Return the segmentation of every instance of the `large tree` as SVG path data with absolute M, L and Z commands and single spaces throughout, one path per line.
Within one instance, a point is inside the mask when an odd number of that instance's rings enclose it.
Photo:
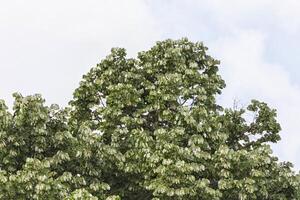
M 46 106 L 40 95 L 24 97 L 19 94 L 14 94 L 15 100 L 13 111 L 9 111 L 4 102 L 0 100 L 0 199 L 158 199 L 242 200 L 246 199 L 269 200 L 300 199 L 299 193 L 300 181 L 298 175 L 293 172 L 291 163 L 280 163 L 273 154 L 269 144 L 277 142 L 280 138 L 279 134 L 280 126 L 276 119 L 276 111 L 265 104 L 254 99 L 248 107 L 240 109 L 226 109 L 216 103 L 216 97 L 226 85 L 218 73 L 219 62 L 208 55 L 206 47 L 201 43 L 193 43 L 186 39 L 157 42 L 150 50 L 138 53 L 137 59 L 127 58 L 125 49 L 117 48 L 112 49 L 111 53 L 87 74 L 83 78 L 67 108 L 60 108 L 56 105 Z M 254 116 L 251 120 L 245 118 L 245 114 Z

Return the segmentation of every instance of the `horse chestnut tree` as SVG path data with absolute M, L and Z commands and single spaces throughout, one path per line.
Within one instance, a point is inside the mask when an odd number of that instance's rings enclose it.
M 67 107 L 61 108 L 57 105 L 46 106 L 40 94 L 24 97 L 20 94 L 14 94 L 15 99 L 13 110 L 9 111 L 4 101 L 0 101 L 0 199 L 105 199 L 109 200 L 126 199 L 166 199 L 239 200 L 300 199 L 299 192 L 300 183 L 299 176 L 293 172 L 291 163 L 281 162 L 273 155 L 269 144 L 279 141 L 280 126 L 276 119 L 276 111 L 263 102 L 253 100 L 250 105 L 242 109 L 224 108 L 216 103 L 216 97 L 226 85 L 218 73 L 219 62 L 207 54 L 207 48 L 201 43 L 194 43 L 185 38 L 180 40 L 167 40 L 159 42 L 148 51 L 139 52 L 137 58 L 127 58 L 125 49 L 115 47 L 110 54 L 84 76 Z M 252 113 L 253 118 L 251 122 L 245 118 L 245 113 Z

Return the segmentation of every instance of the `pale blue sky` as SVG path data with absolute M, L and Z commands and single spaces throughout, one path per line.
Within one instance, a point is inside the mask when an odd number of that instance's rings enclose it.
M 184 1 L 160 0 L 66 0 L 62 1 L 56 0 L 47 1 L 33 0 L 2 0 L 0 5 L 0 97 L 12 105 L 12 92 L 18 91 L 24 94 L 42 93 L 48 103 L 57 103 L 61 105 L 66 105 L 72 95 L 73 90 L 77 87 L 82 75 L 109 53 L 111 47 L 125 47 L 131 57 L 138 51 L 144 50 L 153 45 L 155 41 L 168 38 L 177 39 L 183 37 L 187 37 L 194 41 L 203 41 L 209 48 L 212 55 L 221 61 L 221 72 L 227 84 L 222 96 L 218 99 L 221 104 L 227 106 L 232 106 L 234 99 L 239 100 L 241 106 L 246 105 L 253 97 L 267 102 L 278 110 L 278 118 L 282 125 L 282 141 L 274 146 L 275 154 L 279 156 L 281 160 L 288 160 L 294 162 L 298 171 L 300 167 L 300 138 L 298 132 L 300 128 L 299 118 L 300 114 L 300 70 L 298 66 L 300 62 L 300 1 L 294 0 L 253 0 L 249 1 L 231 0 L 188 0 Z

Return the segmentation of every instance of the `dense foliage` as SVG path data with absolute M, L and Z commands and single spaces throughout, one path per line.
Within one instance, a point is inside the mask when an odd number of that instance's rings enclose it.
M 56 105 L 46 106 L 42 97 L 38 95 L 24 97 L 20 94 L 14 94 L 15 100 L 13 110 L 9 111 L 4 102 L 0 100 L 0 199 L 66 199 L 70 200 L 81 199 L 167 199 L 236 200 L 254 199 L 261 200 L 283 200 L 300 199 L 299 192 L 300 182 L 297 174 L 292 171 L 291 163 L 280 163 L 272 153 L 269 144 L 279 141 L 280 126 L 276 119 L 276 111 L 268 107 L 266 103 L 253 100 L 248 107 L 241 109 L 226 109 L 216 104 L 216 95 L 220 94 L 225 85 L 218 72 L 218 61 L 206 54 L 207 48 L 201 43 L 192 43 L 186 39 L 170 40 L 159 42 L 148 51 L 140 52 L 136 59 L 127 59 L 125 49 L 116 48 L 85 76 L 74 93 L 74 97 L 66 108 L 60 108 Z

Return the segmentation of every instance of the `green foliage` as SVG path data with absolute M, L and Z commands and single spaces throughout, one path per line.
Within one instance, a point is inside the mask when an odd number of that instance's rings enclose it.
M 168 40 L 159 42 L 148 51 L 140 52 L 136 59 L 127 59 L 125 49 L 116 48 L 103 60 L 87 74 L 83 78 L 67 108 L 60 108 L 56 105 L 46 106 L 41 96 L 37 95 L 25 97 L 19 94 L 14 94 L 15 102 L 12 113 L 0 100 L 0 199 L 64 199 L 68 200 L 85 199 L 105 199 L 109 200 L 128 199 L 165 199 L 240 200 L 251 199 L 264 200 L 273 199 L 284 200 L 299 199 L 299 176 L 293 172 L 291 163 L 280 163 L 272 153 L 269 144 L 279 141 L 280 126 L 276 119 L 276 111 L 265 104 L 254 99 L 246 109 L 225 109 L 216 103 L 216 97 L 226 85 L 218 73 L 218 61 L 206 54 L 207 48 L 201 43 L 192 43 L 186 39 L 176 40 Z M 246 120 L 245 115 L 253 114 L 253 121 Z

